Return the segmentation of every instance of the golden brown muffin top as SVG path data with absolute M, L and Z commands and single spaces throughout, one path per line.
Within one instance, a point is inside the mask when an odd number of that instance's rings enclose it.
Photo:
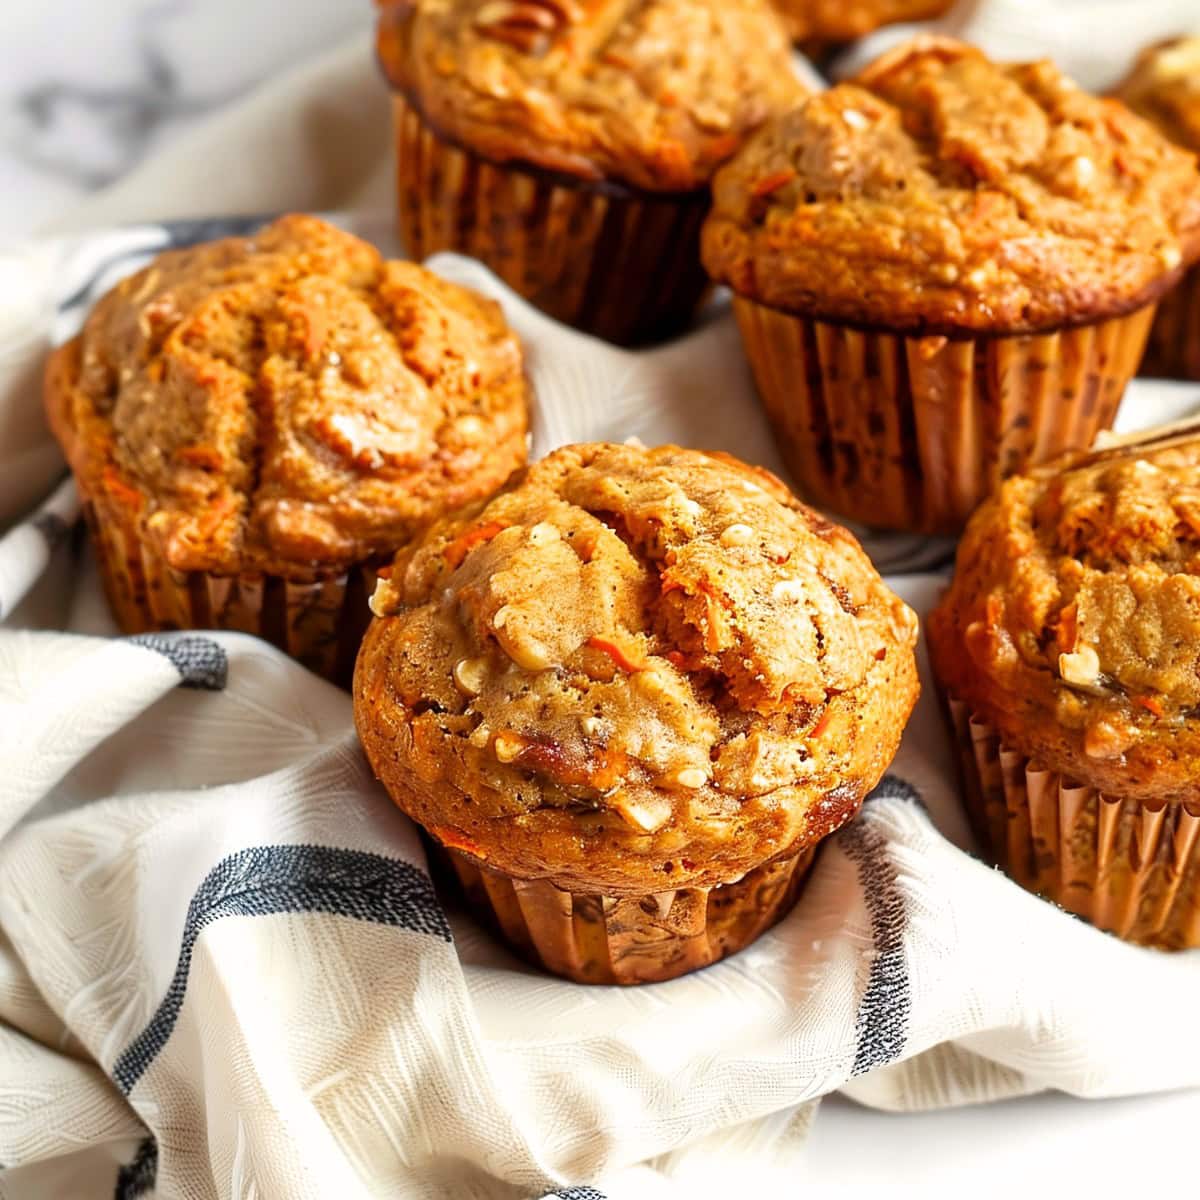
M 1200 35 L 1172 39 L 1148 48 L 1141 53 L 1129 75 L 1117 88 L 1116 93 L 1129 107 L 1152 123 L 1174 142 L 1193 151 L 1200 151 Z
M 250 238 L 233 238 L 165 253 L 99 300 L 78 338 L 56 353 L 47 372 L 47 404 L 55 430 L 86 492 L 130 508 L 176 569 L 226 573 L 260 568 L 291 577 L 345 565 L 394 548 L 431 517 L 495 489 L 525 458 L 527 411 L 521 349 L 495 304 L 407 262 L 384 262 L 373 247 L 314 218 L 289 215 Z
M 1011 479 L 974 515 L 961 542 L 953 584 L 929 622 L 931 652 L 942 683 L 1000 730 L 1012 747 L 1077 781 L 1139 799 L 1200 799 L 1200 446 L 1193 445 L 1058 473 L 1050 470 Z
M 880 26 L 900 22 L 926 20 L 942 15 L 951 7 L 953 0 L 772 0 L 793 38 L 798 41 L 843 42 L 864 36 Z
M 598 443 L 562 448 L 518 476 L 491 502 L 441 522 L 401 554 L 372 602 L 377 615 L 360 650 L 354 686 L 356 722 L 370 762 L 396 801 L 443 842 L 515 877 L 545 877 L 563 888 L 633 894 L 728 882 L 784 852 L 805 848 L 849 819 L 890 762 L 916 695 L 915 616 L 887 589 L 851 535 L 796 501 L 775 477 L 727 457 L 668 447 L 651 450 Z
M 796 103 L 805 91 L 792 72 L 787 37 L 768 0 L 419 0 L 380 0 L 379 57 L 391 80 L 443 135 L 498 163 L 517 161 L 587 180 L 608 180 L 654 191 L 686 191 L 704 187 L 715 170 L 765 118 Z
M 1172 284 L 1183 264 L 1200 254 L 1200 179 L 1193 156 L 1174 147 L 1117 101 L 1087 96 L 1048 62 L 1013 65 L 992 64 L 980 51 L 949 39 L 922 37 L 881 57 L 853 81 L 832 88 L 764 127 L 716 177 L 714 210 L 704 230 L 703 255 L 708 272 L 754 300 L 804 315 L 908 332 L 1022 332 L 1078 323 L 1136 308 Z

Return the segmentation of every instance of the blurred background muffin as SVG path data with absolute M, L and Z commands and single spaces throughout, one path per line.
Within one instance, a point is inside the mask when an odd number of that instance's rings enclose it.
M 861 37 L 884 25 L 931 19 L 942 15 L 952 7 L 954 0 L 772 0 L 793 39 L 804 44 L 805 48 L 817 52 Z
M 865 523 L 921 531 L 954 531 L 1000 478 L 1072 448 L 1087 446 L 1112 420 L 1123 391 L 1140 358 L 1155 302 L 1200 252 L 1200 186 L 1195 161 L 1114 100 L 1100 100 L 1081 91 L 1047 62 L 999 66 L 972 47 L 946 39 L 922 37 L 894 49 L 851 81 L 816 95 L 762 129 L 716 177 L 714 209 L 704 228 L 704 263 L 716 281 L 728 283 L 756 382 L 787 462 L 810 500 Z
M 1193 152 L 1200 152 L 1200 35 L 1169 40 L 1143 51 L 1129 75 L 1117 89 L 1117 95 L 1130 107 L 1158 127 L 1169 139 Z M 1200 270 L 1194 268 L 1161 300 L 1151 332 L 1142 370 L 1144 374 L 1200 380 Z
M 45 398 L 49 420 L 78 482 L 107 596 L 124 631 L 222 627 L 260 634 L 326 676 L 349 680 L 377 566 L 422 525 L 442 512 L 493 490 L 526 458 L 527 392 L 520 347 L 495 304 L 409 263 L 384 262 L 373 247 L 314 218 L 290 215 L 250 238 L 232 238 L 163 254 L 97 302 L 80 335 L 56 351 L 46 367 Z
M 615 342 L 637 342 L 678 332 L 692 316 L 708 287 L 697 250 L 712 172 L 768 117 L 793 105 L 804 93 L 791 68 L 787 37 L 768 0 L 647 0 L 635 5 L 589 4 L 566 0 L 380 0 L 377 53 L 394 91 L 400 226 L 407 252 L 419 259 L 438 250 L 457 250 L 479 258 L 518 292 L 557 318 Z
M 528 469 L 491 501 L 441 522 L 400 555 L 372 601 L 376 615 L 360 652 L 354 686 L 356 724 L 371 765 L 397 803 L 447 851 L 472 903 L 520 953 L 554 972 L 586 983 L 635 983 L 671 978 L 737 951 L 788 911 L 817 844 L 851 818 L 891 761 L 917 694 L 915 616 L 883 583 L 851 535 L 797 502 L 775 477 L 719 454 L 598 444 L 565 447 Z
M 1019 883 L 1128 940 L 1172 948 L 1200 945 L 1200 589 L 1200 441 L 1172 448 L 1115 450 L 1083 462 L 1012 478 L 972 517 L 960 546 L 952 585 L 926 626 L 935 673 L 949 701 L 962 759 L 968 804 L 987 850 Z

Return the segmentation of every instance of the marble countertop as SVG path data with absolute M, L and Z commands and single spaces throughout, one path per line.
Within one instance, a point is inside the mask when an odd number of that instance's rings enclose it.
M 0 240 L 17 238 L 40 227 L 89 192 L 115 179 L 181 129 L 248 91 L 270 76 L 371 24 L 371 0 L 103 0 L 40 0 L 37 4 L 0 3 Z

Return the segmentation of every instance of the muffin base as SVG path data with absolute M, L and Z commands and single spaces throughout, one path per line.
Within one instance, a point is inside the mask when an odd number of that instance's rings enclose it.
M 1023 887 L 1037 893 L 1087 921 L 1130 942 L 1171 950 L 1200 947 L 1200 805 L 1145 802 L 1101 793 L 1040 767 L 1004 744 L 998 732 L 960 700 L 946 698 L 960 758 L 968 810 L 977 833 L 998 866 Z
M 796 903 L 815 857 L 815 847 L 756 868 L 737 882 L 708 889 L 690 888 L 642 896 L 618 897 L 566 892 L 543 880 L 525 881 L 485 868 L 463 854 L 435 844 L 435 850 L 451 868 L 471 910 L 523 959 L 556 975 L 584 984 L 629 985 L 665 981 L 707 966 L 741 950 L 784 917 Z
M 359 645 L 371 618 L 368 602 L 384 560 L 375 560 L 302 583 L 264 572 L 244 572 L 233 576 L 175 569 L 115 513 L 98 514 L 96 502 L 85 498 L 83 508 L 106 597 L 119 626 L 127 634 L 175 630 L 214 629 L 249 633 L 266 639 L 316 673 L 344 687 L 349 687 Z
M 1097 433 L 1111 427 L 1121 396 L 1142 355 L 1154 310 L 1152 304 L 1120 317 L 1045 334 L 954 339 L 904 336 L 804 318 L 734 295 L 734 307 L 757 387 L 784 458 L 804 494 L 816 505 L 869 525 L 928 533 L 955 532 L 1002 478 L 1070 451 L 1090 447 Z
M 555 318 L 612 342 L 630 344 L 668 337 L 687 326 L 710 286 L 700 262 L 699 233 L 710 204 L 708 191 L 662 194 L 573 180 L 529 167 L 494 163 L 442 137 L 402 95 L 393 96 L 400 231 L 406 249 L 417 261 L 444 249 L 477 257 L 519 294 Z
M 1146 353 L 1140 368 L 1140 375 L 1156 377 L 1200 381 L 1200 267 L 1192 267 L 1177 286 L 1162 297 L 1150 333 Z

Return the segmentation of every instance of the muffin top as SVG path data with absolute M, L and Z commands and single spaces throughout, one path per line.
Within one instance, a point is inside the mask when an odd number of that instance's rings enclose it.
M 395 548 L 416 528 L 443 511 L 491 491 L 525 460 L 527 412 L 521 349 L 495 304 L 407 262 L 385 262 L 373 247 L 314 218 L 289 215 L 250 238 L 234 238 L 165 253 L 98 301 L 79 336 L 53 355 L 47 371 L 47 407 L 53 427 L 86 494 L 133 517 L 174 568 L 227 574 L 259 569 L 301 580 Z
M 973 517 L 961 542 L 953 584 L 927 625 L 936 672 L 949 691 L 998 728 L 1008 743 L 1040 765 L 1097 788 L 1149 800 L 1200 799 L 1200 447 L 1199 443 L 1058 472 L 1049 470 L 1010 479 Z
M 807 316 L 911 333 L 1027 332 L 1085 322 L 1136 308 L 1171 286 L 1184 263 L 1200 255 L 1200 178 L 1194 160 L 1115 100 L 1087 96 L 1047 62 L 1012 65 L 993 64 L 980 51 L 949 39 L 922 37 L 881 56 L 853 81 L 829 89 L 764 127 L 715 178 L 715 208 L 704 229 L 703 254 L 709 273 L 753 300 Z
M 1200 35 L 1172 39 L 1148 48 L 1139 56 L 1131 72 L 1118 88 L 1116 94 L 1132 109 L 1150 121 L 1174 142 L 1193 151 L 1200 151 Z
M 684 191 L 705 187 L 714 171 L 766 117 L 796 104 L 805 91 L 792 72 L 787 37 L 768 0 L 420 0 L 380 0 L 379 57 L 391 80 L 442 135 L 495 162 L 517 161 L 587 180 L 608 180 L 651 191 Z
M 842 42 L 861 37 L 883 25 L 899 22 L 924 20 L 939 16 L 950 8 L 954 0 L 773 0 L 793 38 L 799 41 Z
M 512 876 L 549 880 L 566 889 L 633 895 L 730 882 L 764 862 L 811 844 L 849 820 L 890 761 L 916 696 L 915 616 L 886 588 L 851 535 L 796 501 L 775 477 L 726 456 L 679 449 L 596 444 L 565 447 L 518 475 L 491 502 L 440 522 L 399 556 L 371 602 L 377 615 L 360 650 L 354 685 L 356 722 L 370 762 L 397 802 L 442 842 Z

